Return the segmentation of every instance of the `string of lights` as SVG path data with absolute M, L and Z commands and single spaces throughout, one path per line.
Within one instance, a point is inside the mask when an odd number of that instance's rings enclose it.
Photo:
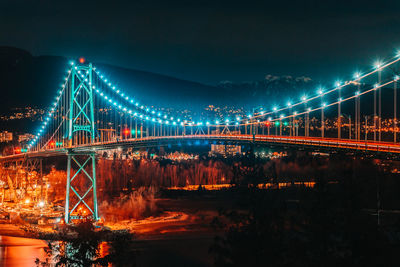
M 202 126 L 212 127 L 227 126 L 238 126 L 255 125 L 263 123 L 267 121 L 268 123 L 277 122 L 320 110 L 323 117 L 323 110 L 333 105 L 337 105 L 371 92 L 375 92 L 384 87 L 394 82 L 399 80 L 399 76 L 395 76 L 392 80 L 384 83 L 380 82 L 371 88 L 361 92 L 359 85 L 357 91 L 352 95 L 343 99 L 341 98 L 329 103 L 322 102 L 322 97 L 340 90 L 349 85 L 360 84 L 360 81 L 373 74 L 379 72 L 379 75 L 382 70 L 400 61 L 400 53 L 395 58 L 385 63 L 378 61 L 374 64 L 374 69 L 363 74 L 360 71 L 355 73 L 352 80 L 344 82 L 337 81 L 334 88 L 325 91 L 322 87 L 317 90 L 317 94 L 310 97 L 303 96 L 300 101 L 294 103 L 288 102 L 287 105 L 280 108 L 274 107 L 268 112 L 263 111 L 251 114 L 244 118 L 238 117 L 231 121 L 229 118 L 221 119 L 217 119 L 213 122 L 209 121 L 204 122 L 200 121 L 196 122 L 192 121 L 184 120 L 159 112 L 155 109 L 142 105 L 133 98 L 115 86 L 96 69 L 92 68 L 93 72 L 97 75 L 101 84 L 106 84 L 105 89 L 103 86 L 92 84 L 88 80 L 89 71 L 86 72 L 87 77 L 79 70 L 74 73 L 81 79 L 79 87 L 85 82 L 99 97 L 105 103 L 117 111 L 127 115 L 134 119 L 169 126 L 182 126 L 199 127 L 200 130 Z M 26 149 L 21 150 L 21 152 L 26 152 L 38 144 L 41 139 L 41 149 L 49 144 L 66 120 L 69 109 L 66 111 L 64 106 L 63 114 L 53 114 L 58 111 L 57 107 L 61 101 L 64 93 L 70 80 L 72 69 L 77 70 L 76 65 L 72 62 L 64 83 L 62 84 L 55 101 L 46 113 L 42 123 L 34 137 L 28 144 Z M 304 106 L 305 110 L 300 112 L 291 110 L 295 107 L 312 101 L 317 99 L 321 99 L 321 104 L 315 108 Z M 58 125 L 54 125 L 54 132 L 49 132 L 49 138 L 43 142 L 43 138 L 51 122 L 52 117 L 56 118 L 61 121 Z M 106 92 L 107 87 L 111 90 L 108 95 Z M 122 117 L 119 117 L 120 123 L 122 128 Z M 284 114 L 285 110 L 290 112 L 286 115 Z
M 361 72 L 357 72 L 353 75 L 353 79 L 349 81 L 344 82 L 338 81 L 335 82 L 335 87 L 329 90 L 325 91 L 323 87 L 318 88 L 317 94 L 311 97 L 304 95 L 301 97 L 299 102 L 293 103 L 289 102 L 284 106 L 280 108 L 274 106 L 271 111 L 262 111 L 257 115 L 251 114 L 253 115 L 248 115 L 248 118 L 257 118 L 264 117 L 269 115 L 278 113 L 294 107 L 311 101 L 334 92 L 340 90 L 345 87 L 352 84 L 356 83 L 369 76 L 390 66 L 400 61 L 400 52 L 398 52 L 394 58 L 394 59 L 390 60 L 386 63 L 383 63 L 379 60 L 374 63 L 374 68 L 370 71 L 363 74 Z M 248 120 L 246 119 L 239 119 L 242 120 Z
M 149 114 L 153 115 L 157 114 L 157 117 L 166 117 L 164 118 L 171 117 L 171 115 L 169 114 L 164 114 L 156 109 L 139 103 L 139 102 L 135 100 L 135 98 L 131 96 L 127 93 L 122 90 L 122 89 L 118 88 L 102 74 L 100 72 L 97 68 L 92 69 L 104 83 L 115 93 L 121 97 L 121 99 L 132 105 L 136 109 L 144 111 Z
M 308 107 L 307 110 L 300 112 L 293 112 L 293 114 L 288 115 L 282 114 L 277 118 L 272 118 L 270 117 L 266 120 L 270 122 L 278 121 L 295 117 L 299 116 L 316 111 L 327 108 L 328 107 L 336 105 L 361 96 L 370 92 L 372 92 L 391 84 L 395 82 L 400 80 L 400 76 L 396 76 L 393 78 L 394 79 L 382 84 L 375 84 L 374 87 L 362 92 L 355 92 L 355 94 L 346 98 L 342 99 L 338 99 L 337 101 L 330 103 L 322 103 L 322 105 L 318 107 L 314 108 Z M 246 121 L 248 122 L 240 125 L 255 125 L 260 123 L 262 121 L 254 122 L 250 122 Z
M 71 69 L 67 70 L 67 75 L 64 80 L 65 80 L 63 84 L 61 85 L 61 89 L 59 90 L 57 95 L 55 99 L 57 99 L 56 100 L 48 110 L 47 114 L 44 118 L 42 123 L 39 127 L 39 129 L 36 133 L 34 138 L 29 142 L 26 150 L 25 150 L 21 152 L 26 152 L 36 145 L 38 140 L 45 131 L 46 127 L 50 126 L 50 120 L 54 113 L 59 102 L 60 102 L 63 92 L 64 92 L 70 77 L 71 73 Z M 66 119 L 64 117 L 61 123 Z
M 146 114 L 141 113 L 127 107 L 116 102 L 116 100 L 112 98 L 101 90 L 101 89 L 97 88 L 95 89 L 93 88 L 98 95 L 103 98 L 103 100 L 113 106 L 117 109 L 133 117 L 143 120 L 160 123 L 171 124 L 176 125 L 180 122 L 183 123 L 180 119 L 174 120 L 173 116 L 169 118 L 165 115 L 162 117 L 166 120 L 163 120 L 159 117 L 153 116 Z
M 332 89 L 326 90 L 322 87 L 319 87 L 316 94 L 310 97 L 303 95 L 299 101 L 295 103 L 288 102 L 286 106 L 279 108 L 275 106 L 269 111 L 262 111 L 258 114 L 249 114 L 246 118 L 236 117 L 236 121 L 233 125 L 239 126 L 247 124 L 249 123 L 242 123 L 251 119 L 253 120 L 265 117 L 272 114 L 276 114 L 281 112 L 309 102 L 342 89 L 347 86 L 358 82 L 367 77 L 392 65 L 399 61 L 400 61 L 400 53 L 397 53 L 395 58 L 385 63 L 378 60 L 374 64 L 374 68 L 370 71 L 364 73 L 358 72 L 354 73 L 353 79 L 345 82 L 337 81 Z M 137 108 L 152 114 L 156 114 L 155 110 L 140 104 L 121 90 L 116 88 L 115 86 L 97 70 L 95 70 L 101 79 L 114 91 L 123 99 L 132 104 Z M 172 116 L 171 121 L 165 120 L 166 125 L 171 122 L 175 125 L 203 126 L 201 125 L 215 126 L 222 125 L 219 119 L 215 120 L 215 124 L 213 124 L 208 121 L 204 123 L 202 122 L 197 122 L 179 121 L 181 120 L 174 121 Z M 222 119 L 221 121 L 225 122 L 225 125 L 230 125 L 230 118 Z M 159 111 L 156 116 L 167 118 L 167 115 L 162 115 Z M 149 120 L 162 123 L 162 120 L 154 118 Z M 138 117 L 145 120 L 147 116 L 143 115 Z M 255 123 L 259 123 L 261 121 L 255 121 Z M 125 111 L 129 111 L 127 107 Z

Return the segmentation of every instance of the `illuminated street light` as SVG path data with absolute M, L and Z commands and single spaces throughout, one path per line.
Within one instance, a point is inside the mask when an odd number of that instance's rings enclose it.
M 374 64 L 374 68 L 376 69 L 380 69 L 382 66 L 382 62 L 379 60 L 377 60 Z

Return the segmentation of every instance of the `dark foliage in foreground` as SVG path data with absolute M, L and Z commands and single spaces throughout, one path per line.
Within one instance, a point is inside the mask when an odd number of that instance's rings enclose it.
M 365 192 L 371 191 L 371 188 L 363 188 L 373 183 L 376 173 L 357 171 L 356 168 L 341 172 L 334 184 L 326 173 L 333 173 L 321 171 L 316 177 L 316 184 L 314 188 L 291 188 L 284 190 L 259 190 L 257 184 L 257 169 L 249 167 L 241 178 L 248 181 L 246 187 L 238 186 L 242 196 L 239 208 L 232 211 L 221 211 L 220 216 L 215 219 L 215 225 L 224 230 L 225 235 L 216 237 L 210 251 L 214 256 L 216 266 L 322 266 L 330 267 L 342 266 L 400 266 L 400 260 L 398 256 L 400 251 L 400 222 L 377 226 L 377 219 L 374 213 L 365 209 Z
M 48 257 L 43 263 L 38 258 L 36 261 L 37 266 L 50 266 L 49 262 L 52 257 L 55 262 L 56 266 L 69 266 L 73 267 L 90 266 L 107 266 L 110 264 L 117 266 L 136 266 L 136 256 L 135 251 L 131 250 L 131 246 L 133 241 L 133 235 L 125 231 L 113 232 L 105 230 L 97 231 L 91 221 L 87 221 L 75 225 L 67 226 L 60 234 L 58 239 L 62 241 L 49 242 L 49 246 L 46 250 Z

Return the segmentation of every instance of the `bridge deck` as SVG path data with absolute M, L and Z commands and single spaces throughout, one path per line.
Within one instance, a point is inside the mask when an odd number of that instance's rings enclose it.
M 319 150 L 344 150 L 355 151 L 376 152 L 392 154 L 400 154 L 400 144 L 387 142 L 360 141 L 345 139 L 309 137 L 258 135 L 254 136 L 250 135 L 180 135 L 176 136 L 153 137 L 123 139 L 118 141 L 100 142 L 84 145 L 67 147 L 37 151 L 0 157 L 0 161 L 5 161 L 14 160 L 26 157 L 30 158 L 39 157 L 48 157 L 65 155 L 69 152 L 89 152 L 113 149 L 120 147 L 150 147 L 154 146 L 179 143 L 186 140 L 207 140 L 213 142 L 228 142 L 234 144 L 248 144 L 252 143 L 259 144 L 271 144 L 283 146 L 290 145 L 290 146 L 309 147 Z

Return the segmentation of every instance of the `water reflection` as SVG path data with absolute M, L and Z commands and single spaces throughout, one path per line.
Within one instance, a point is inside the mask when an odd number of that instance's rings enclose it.
M 0 236 L 0 266 L 15 267 L 13 266 L 23 267 L 27 266 L 28 267 L 35 266 L 35 259 L 38 258 L 43 260 L 46 256 L 43 248 L 47 247 L 47 243 L 45 241 L 34 239 L 15 237 L 4 236 Z

